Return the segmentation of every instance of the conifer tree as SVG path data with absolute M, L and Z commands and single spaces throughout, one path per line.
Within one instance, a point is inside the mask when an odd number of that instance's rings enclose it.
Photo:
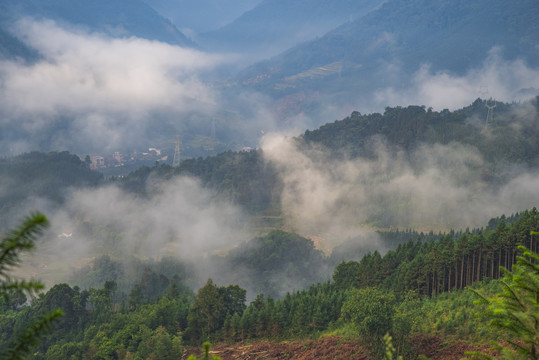
M 530 251 L 521 245 L 519 249 L 524 254 L 517 257 L 517 264 L 513 266 L 512 270 L 502 269 L 506 274 L 501 281 L 504 290 L 493 298 L 489 299 L 476 292 L 482 298 L 478 301 L 488 305 L 486 315 L 491 317 L 490 325 L 510 335 L 506 340 L 512 347 L 496 346 L 503 359 L 526 359 L 537 360 L 539 356 L 539 254 Z M 490 356 L 478 352 L 468 354 L 473 359 L 493 359 Z
M 47 219 L 42 213 L 33 213 L 24 220 L 21 225 L 7 234 L 0 242 L 0 296 L 7 297 L 13 294 L 17 294 L 24 293 L 33 294 L 42 289 L 43 285 L 40 281 L 34 280 L 27 281 L 13 279 L 10 273 L 21 261 L 20 256 L 22 252 L 29 251 L 33 249 L 35 245 L 35 240 L 49 224 Z M 35 346 L 39 345 L 39 338 L 50 331 L 53 321 L 63 314 L 59 309 L 44 316 L 39 320 L 26 328 L 11 341 L 10 345 L 0 351 L 0 359 L 25 359 Z

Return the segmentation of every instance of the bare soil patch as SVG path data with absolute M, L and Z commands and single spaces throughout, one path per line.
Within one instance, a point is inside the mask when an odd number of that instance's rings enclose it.
M 370 358 L 357 341 L 349 340 L 333 336 L 312 340 L 285 342 L 262 341 L 242 342 L 234 344 L 219 344 L 212 347 L 211 354 L 219 356 L 224 360 L 314 360 L 339 360 L 343 359 L 369 360 Z M 489 345 L 478 346 L 469 344 L 464 340 L 448 343 L 444 342 L 440 337 L 434 336 L 414 335 L 412 339 L 412 348 L 414 353 L 423 355 L 432 360 L 458 360 L 464 357 L 467 351 L 488 351 Z M 182 360 L 193 354 L 199 358 L 203 358 L 200 348 L 189 348 L 183 353 Z

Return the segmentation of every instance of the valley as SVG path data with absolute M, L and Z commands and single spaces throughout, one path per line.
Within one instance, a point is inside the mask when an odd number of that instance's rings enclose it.
M 535 19 L 539 6 L 536 0 L 482 0 L 445 2 L 440 0 L 240 0 L 230 3 L 214 0 L 82 0 L 0 1 L 0 359 L 104 359 L 368 359 L 535 359 L 539 349 L 537 330 L 539 203 L 539 28 Z

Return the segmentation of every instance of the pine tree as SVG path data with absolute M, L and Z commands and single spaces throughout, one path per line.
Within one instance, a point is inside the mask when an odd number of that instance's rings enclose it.
M 528 359 L 537 360 L 539 356 L 539 254 L 530 251 L 521 245 L 519 249 L 524 254 L 517 257 L 517 264 L 513 266 L 512 270 L 502 269 L 506 275 L 501 281 L 504 291 L 493 298 L 489 299 L 476 292 L 481 297 L 479 301 L 488 305 L 486 315 L 491 317 L 490 325 L 511 335 L 506 340 L 512 347 L 496 346 L 503 359 Z M 489 356 L 481 353 L 469 353 L 472 359 L 494 359 Z
M 21 225 L 7 234 L 0 242 L 0 296 L 7 297 L 11 295 L 25 293 L 32 294 L 36 293 L 43 288 L 43 284 L 36 280 L 24 281 L 26 280 L 16 280 L 11 277 L 10 273 L 13 268 L 19 265 L 21 261 L 20 256 L 22 252 L 29 251 L 33 249 L 35 245 L 35 240 L 49 224 L 47 219 L 42 213 L 33 213 L 25 219 Z M 39 338 L 49 332 L 55 319 L 63 314 L 59 309 L 44 316 L 39 320 L 26 328 L 12 340 L 8 346 L 0 351 L 0 359 L 8 359 L 13 360 L 26 358 L 33 348 L 39 344 Z

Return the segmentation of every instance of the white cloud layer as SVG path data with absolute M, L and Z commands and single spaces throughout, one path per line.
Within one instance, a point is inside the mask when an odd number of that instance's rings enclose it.
M 152 112 L 156 111 L 172 113 L 174 117 L 180 118 L 179 114 L 194 110 L 207 110 L 215 101 L 215 92 L 199 80 L 199 73 L 213 68 L 224 61 L 223 57 L 203 53 L 199 51 L 137 38 L 115 39 L 96 34 L 89 34 L 72 29 L 68 30 L 61 28 L 51 21 L 35 21 L 26 18 L 17 24 L 18 33 L 27 44 L 39 51 L 43 58 L 33 64 L 11 61 L 0 61 L 0 126 L 15 125 L 27 132 L 28 138 L 59 125 L 59 118 L 70 118 L 68 122 L 62 124 L 64 131 L 83 142 L 100 131 L 112 132 L 112 140 L 116 136 L 141 136 L 144 128 L 152 124 Z M 112 141 L 104 145 L 116 144 Z
M 202 188 L 196 180 L 184 177 L 179 177 L 169 181 L 148 181 L 148 191 L 154 195 L 147 197 L 142 197 L 127 193 L 113 185 L 96 189 L 85 189 L 74 191 L 61 209 L 44 211 L 50 219 L 51 227 L 40 241 L 35 252 L 26 264 L 32 265 L 27 269 L 34 269 L 54 263 L 59 269 L 55 272 L 48 270 L 38 276 L 49 284 L 61 281 L 67 281 L 74 271 L 90 263 L 94 257 L 106 254 L 118 259 L 130 259 L 130 257 L 159 259 L 163 256 L 171 256 L 180 259 L 203 279 L 216 274 L 215 270 L 196 262 L 205 257 L 230 248 L 249 239 L 250 234 L 245 225 L 244 216 L 238 208 L 228 203 L 216 201 L 208 190 Z M 40 210 L 47 207 L 45 203 L 41 203 Z
M 502 58 L 500 49 L 494 47 L 489 53 L 481 68 L 471 69 L 463 76 L 454 75 L 446 71 L 432 72 L 428 64 L 423 64 L 414 75 L 410 86 L 405 89 L 398 89 L 391 86 L 378 91 L 374 95 L 374 102 L 382 107 L 389 106 L 419 104 L 432 107 L 436 110 L 441 110 L 445 108 L 452 110 L 467 106 L 476 98 L 492 98 L 498 101 L 509 102 L 527 99 L 530 95 L 523 94 L 520 90 L 534 88 L 539 92 L 539 69 L 529 68 L 524 61 L 520 60 L 509 61 Z
M 505 185 L 491 186 L 481 178 L 486 165 L 480 153 L 473 147 L 455 143 L 444 145 L 424 145 L 408 156 L 388 150 L 382 139 L 373 139 L 372 146 L 376 156 L 375 160 L 362 158 L 339 160 L 332 158 L 320 148 L 312 148 L 307 151 L 299 150 L 293 141 L 278 135 L 267 135 L 262 145 L 266 159 L 276 165 L 283 183 L 282 207 L 290 226 L 304 235 L 316 235 L 324 237 L 335 245 L 348 238 L 364 235 L 373 225 L 396 228 L 413 228 L 420 231 L 458 229 L 484 226 L 490 218 L 523 210 L 539 205 L 539 173 L 513 169 L 510 179 Z

